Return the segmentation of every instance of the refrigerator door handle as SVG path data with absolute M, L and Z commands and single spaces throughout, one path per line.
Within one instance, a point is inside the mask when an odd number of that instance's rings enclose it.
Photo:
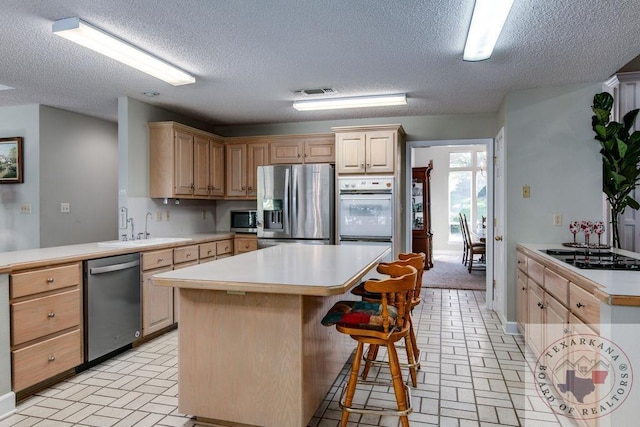
M 291 228 L 290 221 L 291 217 L 290 210 L 290 198 L 291 194 L 290 183 L 290 168 L 285 169 L 284 186 L 284 202 L 282 207 L 283 225 L 283 231 L 289 236 L 291 236 Z
M 293 165 L 291 168 L 292 175 L 291 186 L 291 194 L 290 219 L 291 225 L 290 236 L 292 237 L 297 236 L 299 232 L 298 227 L 299 226 L 298 221 L 298 186 L 299 176 L 297 168 Z

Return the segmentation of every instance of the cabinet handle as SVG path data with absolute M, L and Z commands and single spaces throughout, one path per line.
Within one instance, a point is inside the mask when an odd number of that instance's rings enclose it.
M 540 309 L 544 309 L 545 307 L 543 303 L 539 302 L 537 304 Z
M 523 286 L 522 289 L 524 292 L 526 289 L 526 287 Z
M 364 163 L 361 163 L 361 168 L 364 168 Z
M 195 186 L 192 182 L 191 187 L 191 189 L 194 190 L 195 188 Z
M 46 280 L 47 284 L 48 282 L 49 284 L 54 283 L 55 279 L 52 277 L 48 277 Z
M 298 158 L 302 157 L 301 156 L 298 152 L 297 157 Z
M 245 186 L 241 186 L 243 187 L 240 189 L 245 190 L 246 189 Z
M 370 166 L 369 162 L 368 164 L 367 162 L 366 167 L 369 168 Z
M 564 328 L 563 330 L 565 334 L 571 333 L 569 332 L 572 331 L 568 328 Z
M 163 258 L 158 258 L 157 261 L 157 263 L 159 263 L 163 261 Z
M 186 256 L 186 258 L 189 258 L 191 255 L 191 253 L 187 253 Z
M 250 191 L 254 190 L 253 189 L 252 186 L 249 186 L 248 189 Z
M 48 318 L 53 318 L 55 317 L 55 313 L 54 312 L 50 312 L 49 314 L 48 312 Z
M 585 306 L 585 305 L 580 302 L 579 302 L 576 304 L 577 308 L 581 308 Z
M 207 253 L 208 255 L 212 253 L 212 250 L 208 250 Z
M 54 362 L 56 359 L 54 355 L 52 355 L 48 357 L 48 361 L 50 362 Z

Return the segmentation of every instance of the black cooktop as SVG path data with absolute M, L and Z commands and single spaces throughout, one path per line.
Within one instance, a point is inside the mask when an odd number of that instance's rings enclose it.
M 575 266 L 575 267 L 583 269 L 614 270 L 636 270 L 640 271 L 640 259 L 633 258 L 623 255 L 614 253 L 610 251 L 577 249 L 548 249 L 543 251 L 549 255 L 559 260 Z

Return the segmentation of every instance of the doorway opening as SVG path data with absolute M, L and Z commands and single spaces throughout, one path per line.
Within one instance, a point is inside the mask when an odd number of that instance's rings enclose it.
M 406 162 L 407 182 L 411 184 L 411 175 L 412 169 L 426 166 L 431 160 L 433 164 L 430 185 L 431 227 L 434 263 L 440 258 L 444 260 L 455 259 L 459 260 L 460 271 L 467 271 L 461 262 L 464 248 L 458 213 L 464 213 L 471 229 L 478 236 L 482 234 L 486 241 L 492 241 L 493 195 L 492 162 L 486 161 L 493 158 L 493 139 L 479 139 L 420 141 L 407 141 Z M 484 261 L 485 271 L 458 277 L 461 283 L 467 282 L 476 287 L 483 282 L 486 292 L 487 308 L 492 309 L 493 292 L 492 261 L 492 246 L 488 244 Z M 407 227 L 405 238 L 408 250 L 412 248 L 412 227 Z M 405 209 L 406 223 L 412 224 L 412 209 Z M 405 206 L 412 206 L 412 192 L 407 190 Z M 452 277 L 451 282 L 458 280 Z

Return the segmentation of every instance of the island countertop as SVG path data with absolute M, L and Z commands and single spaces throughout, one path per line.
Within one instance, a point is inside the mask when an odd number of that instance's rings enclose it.
M 178 270 L 153 275 L 153 284 L 180 288 L 218 290 L 233 292 L 259 292 L 263 293 L 325 296 L 342 294 L 360 281 L 364 273 L 375 265 L 388 253 L 389 249 L 375 246 L 283 244 Z

